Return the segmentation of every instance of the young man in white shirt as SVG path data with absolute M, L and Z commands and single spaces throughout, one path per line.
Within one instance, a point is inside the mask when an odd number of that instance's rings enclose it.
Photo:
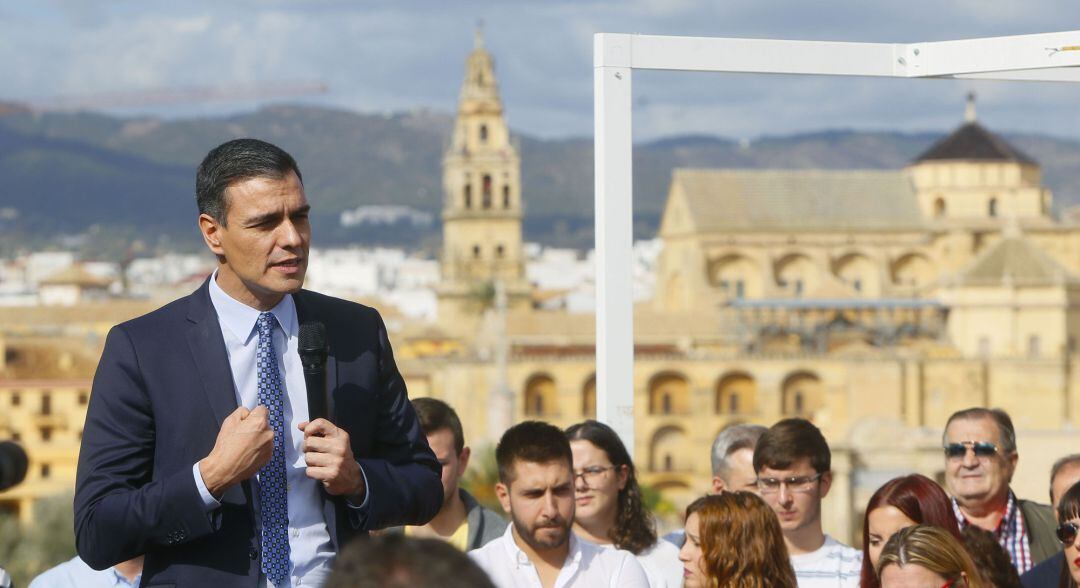
M 574 516 L 575 496 L 571 448 L 561 429 L 540 421 L 527 421 L 507 429 L 495 450 L 500 477 L 496 492 L 502 506 L 511 519 L 511 523 L 503 535 L 469 554 L 500 588 L 590 588 L 607 586 L 611 588 L 648 588 L 647 577 L 633 555 L 626 551 L 605 549 L 575 536 L 571 530 Z
M 858 588 L 861 566 L 861 552 L 830 537 L 823 532 L 821 521 L 821 503 L 831 487 L 831 452 L 820 430 L 806 419 L 791 418 L 780 421 L 762 435 L 754 449 L 753 460 L 760 496 L 771 506 L 778 516 L 785 541 L 800 588 Z

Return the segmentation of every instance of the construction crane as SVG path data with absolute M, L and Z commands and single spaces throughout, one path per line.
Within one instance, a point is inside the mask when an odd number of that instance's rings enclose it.
M 63 95 L 18 103 L 0 103 L 0 116 L 17 114 L 49 112 L 71 112 L 87 110 L 94 110 L 218 102 L 229 102 L 326 94 L 329 90 L 328 85 L 320 81 L 282 81 L 220 86 L 200 86 L 144 89 L 81 95 Z

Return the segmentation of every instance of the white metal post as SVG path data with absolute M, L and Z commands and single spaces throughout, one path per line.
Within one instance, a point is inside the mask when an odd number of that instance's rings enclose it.
M 633 387 L 632 223 L 632 123 L 631 74 L 633 69 L 788 74 L 869 76 L 909 78 L 962 78 L 1080 82 L 1080 31 L 950 41 L 901 44 L 661 36 L 599 33 L 594 36 L 595 193 L 597 418 L 615 428 L 629 451 L 634 452 Z
M 614 428 L 632 456 L 635 448 L 633 408 L 633 360 L 632 229 L 632 155 L 630 35 L 599 34 L 594 37 L 595 174 L 596 312 L 596 399 L 597 419 Z

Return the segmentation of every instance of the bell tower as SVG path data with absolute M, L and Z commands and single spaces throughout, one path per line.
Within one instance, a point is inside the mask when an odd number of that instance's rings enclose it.
M 443 157 L 443 243 L 441 263 L 441 281 L 438 289 L 439 321 L 447 325 L 462 324 L 463 319 L 478 317 L 484 308 L 493 307 L 497 281 L 505 292 L 509 309 L 528 307 L 530 288 L 525 278 L 521 223 L 523 212 L 519 156 L 504 118 L 491 54 L 485 49 L 482 31 L 479 27 L 475 34 L 474 48 L 467 58 L 465 75 L 460 94 L 458 111 L 451 142 Z

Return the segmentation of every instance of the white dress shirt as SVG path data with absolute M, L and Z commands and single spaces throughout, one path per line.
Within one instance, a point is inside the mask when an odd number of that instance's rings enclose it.
M 680 548 L 660 538 L 654 545 L 634 556 L 646 574 L 650 588 L 681 588 L 684 580 L 684 565 L 679 559 Z M 617 549 L 611 544 L 606 544 L 598 546 L 610 550 Z
M 297 349 L 299 328 L 295 304 L 291 295 L 286 295 L 271 311 L 279 324 L 272 330 L 273 344 L 286 395 L 284 404 L 285 446 L 290 558 L 290 579 L 293 586 L 321 586 L 329 575 L 335 553 L 323 513 L 319 481 L 307 477 L 304 456 L 301 450 L 303 435 L 297 425 L 308 420 L 308 407 L 305 382 Z M 260 311 L 233 299 L 218 286 L 216 271 L 209 284 L 209 294 L 220 324 L 233 377 L 238 405 L 251 410 L 258 405 L 258 378 L 256 357 L 258 344 L 256 324 Z M 208 492 L 196 462 L 193 468 L 196 483 L 209 513 L 221 504 Z M 257 474 L 252 481 L 256 526 L 261 527 Z
M 129 580 L 114 568 L 109 568 L 99 571 L 91 568 L 77 556 L 70 560 L 47 570 L 33 579 L 27 588 L 135 588 L 139 586 L 141 579 L 141 573 L 133 580 Z M 0 586 L 5 586 L 1 581 Z
M 647 576 L 633 554 L 624 550 L 607 549 L 579 538 L 571 530 L 569 538 L 569 552 L 553 588 L 594 588 L 606 586 L 610 588 L 650 588 Z M 542 588 L 538 572 L 524 551 L 519 548 L 513 536 L 513 524 L 509 524 L 502 536 L 473 551 L 468 554 L 488 575 L 497 588 Z

